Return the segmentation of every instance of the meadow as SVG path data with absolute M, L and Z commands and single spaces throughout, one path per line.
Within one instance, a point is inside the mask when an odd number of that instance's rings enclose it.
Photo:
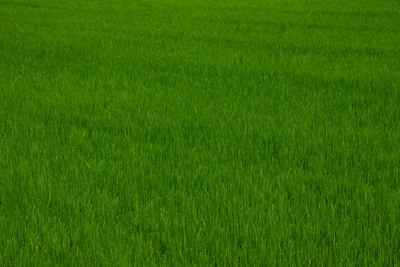
M 0 266 L 364 266 L 400 266 L 400 2 L 395 0 L 86 0 L 0 0 Z

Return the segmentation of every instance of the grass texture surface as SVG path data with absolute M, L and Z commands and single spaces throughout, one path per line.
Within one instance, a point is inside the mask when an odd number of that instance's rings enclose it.
M 396 0 L 158 0 L 67 0 L 63 1 L 35 0 L 30 1 L 0 0 L 0 266 L 191 266 L 400 266 L 400 2 Z

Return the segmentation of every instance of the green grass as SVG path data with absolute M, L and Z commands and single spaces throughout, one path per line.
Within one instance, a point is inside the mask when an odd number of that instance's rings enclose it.
M 151 266 L 155 265 L 272 266 L 400 266 L 400 2 L 396 0 L 209 0 L 100 0 L 32 1 L 0 0 L 0 266 L 91 266 Z

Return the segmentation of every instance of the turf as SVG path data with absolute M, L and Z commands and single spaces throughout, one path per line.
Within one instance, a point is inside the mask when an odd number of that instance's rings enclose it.
M 396 0 L 213 0 L 126 0 L 4 1 L 0 0 L 0 266 L 151 266 L 156 265 L 271 266 L 400 266 L 400 2 Z

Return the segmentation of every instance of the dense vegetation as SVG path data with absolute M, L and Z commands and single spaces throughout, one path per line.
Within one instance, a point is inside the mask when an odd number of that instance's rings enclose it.
M 219 0 L 112 0 L 20 1 L 0 1 L 0 266 L 69 265 L 143 266 L 160 265 L 248 265 L 399 266 L 400 259 L 400 2 L 396 0 Z

